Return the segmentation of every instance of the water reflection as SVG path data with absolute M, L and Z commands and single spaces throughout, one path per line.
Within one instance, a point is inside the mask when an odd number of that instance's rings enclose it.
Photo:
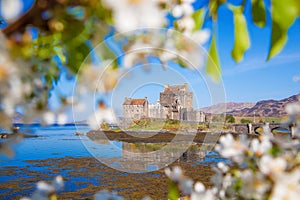
M 25 126 L 20 126 L 21 131 L 27 133 L 34 134 L 38 137 L 25 138 L 17 144 L 13 146 L 16 156 L 10 159 L 0 154 L 0 161 L 1 165 L 0 174 L 0 194 L 8 199 L 17 199 L 21 197 L 30 195 L 35 189 L 37 180 L 52 180 L 56 175 L 61 175 L 66 179 L 64 194 L 73 193 L 77 193 L 76 197 L 85 198 L 87 195 L 91 200 L 95 192 L 105 187 L 109 187 L 120 193 L 127 194 L 130 199 L 137 199 L 130 196 L 133 190 L 140 187 L 148 187 L 145 191 L 149 189 L 152 194 L 157 194 L 157 198 L 163 196 L 167 190 L 163 190 L 157 189 L 157 185 L 165 184 L 165 177 L 163 177 L 163 170 L 153 171 L 160 168 L 170 161 L 176 161 L 175 165 L 180 165 L 186 172 L 190 172 L 194 177 L 203 182 L 208 181 L 212 171 L 208 165 L 213 165 L 222 160 L 218 154 L 210 151 L 213 147 L 211 145 L 194 143 L 182 143 L 179 141 L 171 145 L 166 145 L 169 143 L 132 143 L 116 141 L 98 140 L 92 140 L 86 136 L 82 135 L 78 136 L 74 135 L 75 131 L 86 132 L 90 129 L 86 126 L 51 126 L 43 127 L 36 125 L 27 127 Z M 131 172 L 141 172 L 155 171 L 153 173 L 137 174 L 133 174 L 121 172 L 102 165 L 105 164 L 113 168 L 118 169 L 130 168 Z M 91 153 L 102 161 L 106 161 L 100 163 L 91 157 Z M 191 146 L 186 152 L 185 145 Z M 150 193 L 141 193 L 142 197 Z M 67 195 L 64 199 L 70 199 Z M 88 146 L 88 150 L 84 147 Z M 143 183 L 147 182 L 146 186 Z
M 107 140 L 95 140 L 87 143 L 87 147 L 94 156 L 99 160 L 105 164 L 109 166 L 118 170 L 135 173 L 138 172 L 144 172 L 158 170 L 167 166 L 175 161 L 184 162 L 189 162 L 196 165 L 204 162 L 207 153 L 213 148 L 211 144 L 203 144 L 179 142 L 170 144 L 171 143 L 139 143 L 117 142 L 115 141 L 111 142 L 107 142 Z M 207 160 L 207 162 L 211 162 L 213 160 Z M 219 157 L 214 154 L 213 157 Z M 187 146 L 189 147 L 187 150 Z

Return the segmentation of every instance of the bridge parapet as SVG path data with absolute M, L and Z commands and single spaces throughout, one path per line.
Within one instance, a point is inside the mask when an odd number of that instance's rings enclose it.
M 281 127 L 281 124 L 279 123 L 250 123 L 248 124 L 234 124 L 233 126 L 234 132 L 240 133 L 255 134 L 256 129 L 261 128 L 266 125 L 269 126 L 270 130 L 272 130 Z

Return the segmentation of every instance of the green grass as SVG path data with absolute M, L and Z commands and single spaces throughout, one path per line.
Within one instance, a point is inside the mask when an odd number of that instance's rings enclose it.
M 265 122 L 274 123 L 272 122 L 276 123 L 279 123 L 283 121 L 284 117 L 280 118 L 282 117 L 268 117 L 256 116 L 255 119 L 255 123 L 267 123 Z M 241 119 L 244 119 L 249 120 L 253 122 L 254 122 L 254 117 L 235 117 L 236 121 L 236 123 L 241 123 Z
M 167 130 L 173 132 L 171 131 L 184 130 L 197 130 L 197 129 L 199 125 L 197 124 L 193 124 L 181 122 L 177 120 L 168 120 L 164 121 L 152 120 L 145 122 L 145 120 L 134 120 L 134 122 L 125 130 Z M 205 126 L 203 126 L 203 129 L 208 128 Z

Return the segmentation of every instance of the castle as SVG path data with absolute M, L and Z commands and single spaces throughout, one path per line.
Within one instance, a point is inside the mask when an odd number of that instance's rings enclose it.
M 123 105 L 123 117 L 129 119 L 140 119 L 144 118 L 159 119 L 170 119 L 190 121 L 201 122 L 205 122 L 205 116 L 203 112 L 195 110 L 194 111 L 192 103 L 193 101 L 193 93 L 189 91 L 187 82 L 182 85 L 175 86 L 165 85 L 164 91 L 160 93 L 160 97 L 159 101 L 155 104 L 149 104 L 147 97 L 140 99 L 125 98 Z

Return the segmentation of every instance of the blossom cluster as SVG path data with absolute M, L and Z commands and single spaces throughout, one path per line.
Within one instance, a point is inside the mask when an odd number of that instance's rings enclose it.
M 30 198 L 26 197 L 21 198 L 21 200 L 41 200 L 56 199 L 57 192 L 59 192 L 64 186 L 64 184 L 62 176 L 57 176 L 52 182 L 51 184 L 47 183 L 43 181 L 39 181 L 37 184 L 37 189 L 32 195 Z
M 66 122 L 66 115 L 62 112 L 55 113 L 49 110 L 48 104 L 49 92 L 51 89 L 44 79 L 44 75 L 49 72 L 43 70 L 39 71 L 38 67 L 28 61 L 13 57 L 8 50 L 7 47 L 10 41 L 0 31 L 0 88 L 1 86 L 0 95 L 0 123 L 1 127 L 8 129 L 12 128 L 12 119 L 20 114 L 22 115 L 22 119 L 24 123 L 31 123 L 35 120 L 39 120 L 43 124 L 50 124 L 55 122 L 64 123 Z
M 131 67 L 138 63 L 147 61 L 149 56 L 156 56 L 165 68 L 167 61 L 175 61 L 184 60 L 184 67 L 197 68 L 202 67 L 205 57 L 201 45 L 207 42 L 210 36 L 210 32 L 198 26 L 193 15 L 196 11 L 193 6 L 194 0 L 169 1 L 161 0 L 140 0 L 136 1 L 130 0 L 121 0 L 117 3 L 111 0 L 103 0 L 101 7 L 104 11 L 110 11 L 111 15 L 104 16 L 104 21 L 112 19 L 115 30 L 120 34 L 110 38 L 116 38 L 114 47 L 103 45 L 99 51 L 107 53 L 107 47 L 114 52 L 113 48 L 118 47 L 119 54 L 107 57 L 98 52 L 97 46 L 101 41 L 91 41 L 90 53 L 96 52 L 100 58 L 101 62 L 96 64 L 89 59 L 89 63 L 77 63 L 81 68 L 78 73 L 78 89 L 84 97 L 87 92 L 94 93 L 106 93 L 112 91 L 121 76 Z M 19 113 L 24 114 L 23 123 L 30 123 L 38 121 L 44 124 L 58 123 L 63 124 L 67 122 L 67 117 L 64 113 L 68 106 L 80 100 L 55 94 L 59 99 L 61 108 L 50 110 L 48 101 L 55 82 L 61 74 L 61 70 L 67 63 L 67 52 L 61 44 L 66 41 L 60 41 L 60 33 L 54 33 L 48 37 L 48 33 L 39 30 L 38 36 L 34 36 L 27 30 L 23 33 L 6 38 L 1 31 L 0 36 L 0 83 L 1 87 L 0 96 L 0 121 L 2 127 L 11 128 L 13 118 Z M 4 1 L 2 8 L 5 20 L 14 21 L 21 15 L 21 1 Z M 58 60 L 63 66 L 57 67 L 58 63 L 52 64 Z M 168 15 L 174 17 L 174 22 L 169 20 Z M 19 12 L 10 17 L 8 13 Z M 44 51 L 47 45 L 54 45 Z M 51 14 L 51 10 L 46 12 L 47 16 Z M 79 9 L 79 11 L 84 11 L 83 7 Z M 104 44 L 112 42 L 107 40 Z M 116 64 L 116 60 L 122 61 Z M 51 51 L 52 47 L 55 54 Z
M 219 143 L 215 146 L 215 150 L 224 158 L 228 159 L 231 163 L 227 165 L 222 162 L 218 163 L 213 169 L 216 173 L 210 178 L 214 186 L 206 191 L 202 184 L 196 183 L 193 190 L 192 184 L 189 184 L 189 190 L 180 186 L 185 183 L 187 178 L 183 176 L 180 168 L 176 167 L 171 171 L 167 168 L 166 174 L 178 187 L 179 191 L 191 191 L 188 193 L 183 192 L 187 199 L 208 199 L 212 200 L 219 199 L 270 199 L 274 200 L 285 199 L 298 199 L 300 195 L 300 152 L 299 131 L 300 123 L 299 119 L 300 113 L 300 101 L 290 104 L 285 108 L 290 117 L 283 125 L 291 124 L 292 134 L 287 138 L 282 138 L 272 134 L 267 127 L 264 127 L 264 134 L 258 137 L 251 139 L 243 135 L 237 138 L 230 134 L 223 136 L 219 139 Z M 197 192 L 201 191 L 202 196 L 198 198 L 194 198 Z

